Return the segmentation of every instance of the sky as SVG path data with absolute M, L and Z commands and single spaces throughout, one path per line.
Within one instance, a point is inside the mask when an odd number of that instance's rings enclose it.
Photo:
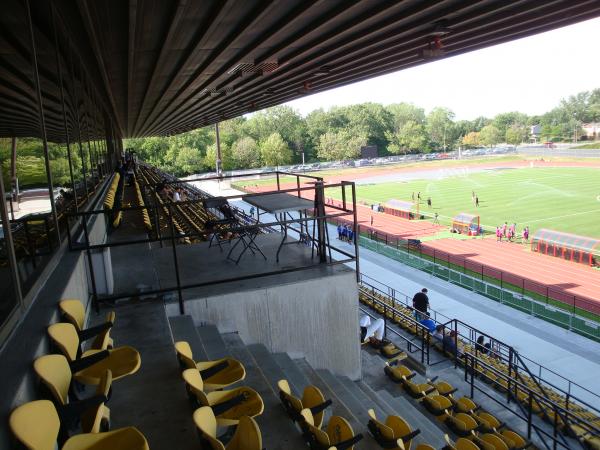
M 471 120 L 479 116 L 492 117 L 501 112 L 518 111 L 531 115 L 542 114 L 557 106 L 561 99 L 582 91 L 600 88 L 600 58 L 597 45 L 600 41 L 600 17 L 570 26 L 492 47 L 445 59 L 309 96 L 287 103 L 304 116 L 314 109 L 368 102 L 376 102 L 386 105 L 391 103 L 406 102 L 412 103 L 429 111 L 437 106 L 447 107 L 454 111 L 457 120 Z

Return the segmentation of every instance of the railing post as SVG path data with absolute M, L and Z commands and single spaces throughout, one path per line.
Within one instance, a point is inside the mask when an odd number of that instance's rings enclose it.
M 532 420 L 533 398 L 533 393 L 530 389 L 529 392 L 528 402 L 527 421 L 527 438 L 531 440 Z
M 181 315 L 185 314 L 184 304 L 182 294 L 177 254 L 176 245 L 175 234 L 175 230 L 172 211 L 171 210 L 171 205 L 167 203 L 167 208 L 170 222 L 171 242 L 173 250 L 173 255 L 175 270 L 177 287 L 179 307 Z

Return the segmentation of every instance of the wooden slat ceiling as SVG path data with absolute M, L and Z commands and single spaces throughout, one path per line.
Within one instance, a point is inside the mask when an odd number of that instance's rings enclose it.
M 176 134 L 307 95 L 431 61 L 436 38 L 442 39 L 443 53 L 432 57 L 448 57 L 600 16 L 600 0 L 549 0 L 475 1 L 291 0 L 269 1 L 247 0 L 34 0 L 30 2 L 39 64 L 47 130 L 50 140 L 65 141 L 64 114 L 70 136 L 102 136 L 108 123 L 112 123 L 117 134 L 126 137 Z M 39 120 L 31 66 L 32 57 L 25 0 L 4 0 L 0 20 L 0 136 L 39 136 Z M 62 110 L 59 74 L 65 89 L 66 112 Z

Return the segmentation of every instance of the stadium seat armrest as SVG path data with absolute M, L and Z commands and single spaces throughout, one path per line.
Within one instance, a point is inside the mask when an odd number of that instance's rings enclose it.
M 335 448 L 338 450 L 345 450 L 349 448 L 350 448 L 363 439 L 363 435 L 359 433 L 351 438 L 348 439 L 344 441 L 335 444 Z
M 436 389 L 436 388 L 432 386 L 423 392 L 425 393 L 423 394 L 427 395 L 437 390 Z
M 433 383 L 440 377 L 437 376 L 433 377 L 433 378 L 429 380 L 432 384 Z
M 416 429 L 412 431 L 404 436 L 403 435 L 400 439 L 405 443 L 413 439 L 422 432 L 421 431 L 420 429 Z
M 78 421 L 83 413 L 92 408 L 106 402 L 107 398 L 103 395 L 96 395 L 89 398 L 77 401 L 70 402 L 64 405 L 60 405 L 57 409 L 61 423 L 68 424 L 69 428 Z
M 113 326 L 113 322 L 108 321 L 104 323 L 84 330 L 79 332 L 79 338 L 81 342 L 88 340 L 106 330 L 111 328 Z
M 320 404 L 310 408 L 310 410 L 313 415 L 313 416 L 323 411 L 332 404 L 332 401 L 329 399 Z
M 212 409 L 215 416 L 219 416 L 220 415 L 243 402 L 246 398 L 245 392 L 235 396 L 225 401 L 216 404 L 211 406 Z
M 200 374 L 203 380 L 205 380 L 215 375 L 228 367 L 228 361 L 225 360 L 220 362 L 216 364 L 215 365 L 203 370 L 200 370 Z
M 110 353 L 108 350 L 103 350 L 81 358 L 71 362 L 70 366 L 72 373 L 76 373 L 91 366 L 108 357 Z
M 416 376 L 416 373 L 414 372 L 404 377 L 408 380 L 410 380 Z

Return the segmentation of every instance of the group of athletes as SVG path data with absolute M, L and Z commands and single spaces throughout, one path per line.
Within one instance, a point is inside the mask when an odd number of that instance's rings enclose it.
M 510 242 L 517 238 L 516 222 L 509 226 L 506 221 L 502 226 L 496 226 L 496 233 L 497 241 L 501 242 L 504 238 L 505 239 Z M 524 242 L 528 242 L 529 236 L 529 227 L 525 226 L 522 232 L 521 237 Z

